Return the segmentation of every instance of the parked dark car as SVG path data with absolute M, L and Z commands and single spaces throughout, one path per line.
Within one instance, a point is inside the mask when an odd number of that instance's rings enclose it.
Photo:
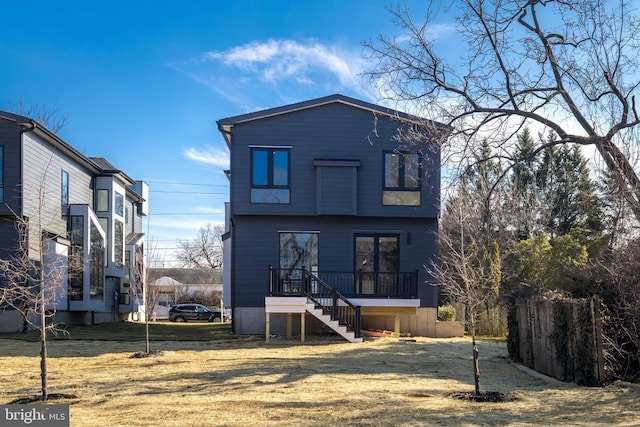
M 220 322 L 223 317 L 220 310 L 212 310 L 201 304 L 177 304 L 179 305 L 172 306 L 169 311 L 169 321 L 182 322 L 193 320 L 205 320 L 211 322 Z

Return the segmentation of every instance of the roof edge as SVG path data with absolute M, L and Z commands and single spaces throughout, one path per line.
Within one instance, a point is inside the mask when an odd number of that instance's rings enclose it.
M 323 97 L 277 107 L 225 118 L 221 119 L 217 121 L 218 128 L 223 135 L 227 143 L 230 144 L 229 135 L 232 127 L 238 124 L 266 118 L 334 103 L 340 103 L 370 111 L 377 114 L 381 114 L 409 122 L 419 124 L 423 123 L 425 119 L 396 110 L 339 94 L 335 94 Z

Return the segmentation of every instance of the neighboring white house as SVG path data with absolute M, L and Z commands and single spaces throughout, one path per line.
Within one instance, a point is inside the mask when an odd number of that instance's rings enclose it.
M 217 295 L 223 302 L 223 273 L 221 269 L 195 269 L 179 268 L 157 269 L 151 268 L 148 272 L 147 281 L 151 290 L 157 290 L 158 296 L 154 311 L 156 318 L 167 318 L 169 308 L 179 302 L 181 298 L 192 297 L 198 295 L 210 299 Z M 219 308 L 218 304 L 215 308 Z

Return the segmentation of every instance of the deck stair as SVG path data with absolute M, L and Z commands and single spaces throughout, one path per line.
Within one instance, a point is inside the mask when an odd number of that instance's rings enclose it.
M 326 313 L 322 308 L 318 307 L 312 302 L 305 303 L 305 310 L 329 327 L 348 341 L 352 343 L 359 343 L 363 342 L 362 336 L 357 336 L 356 332 L 348 329 L 346 325 L 340 324 L 339 320 L 332 320 L 332 316 Z

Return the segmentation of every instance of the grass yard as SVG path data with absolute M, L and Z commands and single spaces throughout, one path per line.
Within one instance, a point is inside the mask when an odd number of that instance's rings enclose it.
M 451 392 L 472 390 L 471 344 L 467 339 L 440 339 L 416 338 L 414 342 L 388 338 L 370 339 L 359 345 L 330 339 L 305 343 L 277 340 L 266 345 L 261 337 L 232 336 L 226 324 L 151 324 L 152 350 L 162 350 L 162 355 L 146 358 L 129 358 L 133 353 L 144 350 L 144 325 L 122 324 L 70 328 L 70 337 L 50 340 L 49 349 L 49 393 L 73 394 L 77 398 L 55 402 L 70 404 L 71 426 L 405 426 L 521 426 L 525 425 L 572 426 L 640 426 L 640 384 L 617 383 L 601 388 L 586 388 L 568 384 L 551 384 L 520 371 L 507 361 L 505 343 L 494 341 L 480 341 L 481 384 L 484 390 L 505 393 L 514 400 L 499 403 L 479 403 L 457 400 L 448 396 Z M 0 334 L 0 404 L 39 392 L 39 345 L 32 334 Z

